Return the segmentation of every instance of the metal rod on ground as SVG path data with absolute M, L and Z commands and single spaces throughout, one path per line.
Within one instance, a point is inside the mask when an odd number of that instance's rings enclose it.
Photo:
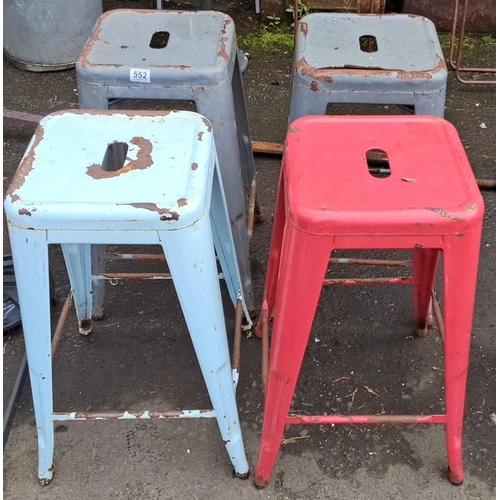
M 31 114 L 23 112 L 14 111 L 12 110 L 4 109 L 3 114 L 4 118 L 8 118 L 22 121 L 34 123 L 38 123 L 44 116 Z

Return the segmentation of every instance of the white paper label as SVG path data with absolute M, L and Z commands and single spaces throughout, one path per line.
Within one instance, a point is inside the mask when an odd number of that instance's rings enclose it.
M 151 83 L 150 82 L 150 70 L 146 69 L 141 69 L 131 68 L 130 71 L 130 81 L 137 82 Z

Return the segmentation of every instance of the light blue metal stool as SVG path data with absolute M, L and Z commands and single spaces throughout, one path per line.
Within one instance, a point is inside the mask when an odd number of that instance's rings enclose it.
M 328 13 L 315 13 L 303 17 L 298 25 L 294 59 L 293 80 L 289 117 L 289 124 L 298 118 L 309 115 L 323 115 L 329 103 L 350 104 L 406 105 L 414 107 L 415 114 L 444 117 L 447 74 L 446 65 L 434 24 L 424 17 L 400 14 L 388 15 L 371 15 Z
M 18 289 L 38 434 L 39 478 L 42 485 L 50 482 L 53 472 L 54 428 L 52 422 L 61 420 L 216 417 L 223 440 L 237 476 L 247 477 L 249 470 L 245 456 L 235 397 L 237 375 L 231 368 L 216 260 L 217 254 L 233 303 L 240 307 L 242 288 L 215 148 L 211 124 L 199 114 L 190 112 L 72 111 L 52 114 L 41 121 L 7 192 L 5 206 Z M 100 278 L 91 275 L 91 244 L 158 244 L 162 246 L 214 409 L 204 412 L 199 410 L 162 412 L 78 413 L 53 413 L 48 244 L 61 244 L 67 265 L 81 333 L 91 330 L 92 300 L 92 280 Z M 244 300 L 241 308 L 251 325 Z

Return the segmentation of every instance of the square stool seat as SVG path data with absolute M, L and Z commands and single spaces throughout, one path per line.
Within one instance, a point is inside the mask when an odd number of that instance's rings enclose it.
M 209 140 L 203 140 L 203 135 L 210 139 L 211 123 L 196 113 L 172 112 L 166 124 L 164 116 L 169 112 L 142 112 L 132 120 L 122 112 L 112 114 L 108 112 L 75 111 L 70 114 L 59 112 L 42 122 L 31 148 L 33 157 L 23 164 L 23 182 L 20 186 L 13 184 L 7 195 L 14 207 L 21 207 L 9 216 L 10 221 L 20 227 L 39 229 L 63 229 L 94 230 L 131 229 L 172 231 L 193 225 L 209 208 L 210 197 L 206 191 L 213 173 L 214 151 Z M 106 170 L 106 145 L 128 144 L 123 167 L 117 170 Z M 88 123 L 88 134 L 80 133 L 76 136 L 73 131 L 75 124 L 81 127 L 82 119 Z M 57 149 L 52 142 L 42 140 L 48 134 L 58 135 L 60 142 Z M 88 139 L 96 136 L 100 136 L 101 147 L 93 147 Z M 61 156 L 70 159 L 61 167 Z M 141 129 L 141 138 L 135 135 Z M 165 140 L 166 132 L 170 136 Z
M 161 86 L 211 86 L 220 84 L 231 77 L 229 61 L 233 60 L 236 36 L 233 20 L 225 14 L 218 12 L 159 11 L 135 9 L 119 9 L 103 14 L 99 19 L 97 29 L 93 31 L 89 40 L 77 63 L 78 80 L 87 84 L 106 85 L 115 85 L 133 82 L 142 83 L 148 87 Z M 132 69 L 150 71 L 149 77 L 134 76 Z M 159 41 L 153 39 L 156 33 Z
M 443 119 L 431 117 L 416 117 L 410 122 L 395 116 L 379 117 L 362 117 L 325 120 L 318 117 L 305 117 L 293 123 L 287 138 L 287 155 L 298 160 L 289 163 L 287 171 L 288 186 L 287 193 L 290 221 L 303 231 L 336 235 L 351 234 L 436 234 L 465 232 L 474 229 L 481 224 L 481 209 L 483 202 L 473 174 L 461 152 L 452 146 L 460 141 L 455 129 Z M 390 175 L 384 179 L 370 174 L 367 154 L 370 150 L 383 152 L 387 158 Z M 309 148 L 304 148 L 302 144 L 321 144 L 322 140 L 332 147 L 326 155 L 315 155 L 311 162 Z M 419 154 L 407 154 L 416 150 Z
M 444 117 L 447 71 L 446 64 L 434 24 L 425 17 L 402 14 L 374 15 L 331 13 L 316 13 L 304 16 L 298 24 L 294 57 L 293 82 L 289 118 L 289 124 L 302 116 L 324 114 L 329 103 L 346 104 L 398 105 L 412 106 L 416 114 L 425 114 Z

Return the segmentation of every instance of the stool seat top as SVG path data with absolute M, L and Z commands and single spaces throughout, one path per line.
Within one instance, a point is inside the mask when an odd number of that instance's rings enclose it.
M 233 20 L 224 13 L 209 11 L 200 11 L 196 12 L 130 9 L 119 9 L 104 13 L 99 19 L 76 63 L 76 69 L 79 81 L 91 84 L 105 84 L 114 85 L 126 83 L 134 85 L 160 85 L 165 82 L 179 81 L 184 85 L 188 83 L 199 85 L 214 85 L 228 79 L 230 75 L 230 63 L 234 63 L 234 53 L 235 29 Z M 156 34 L 160 38 L 156 40 L 152 37 Z M 131 70 L 140 71 L 134 74 Z
M 283 167 L 289 219 L 300 229 L 315 234 L 433 234 L 459 234 L 476 228 L 481 224 L 484 211 L 484 204 L 471 168 L 456 129 L 444 119 L 427 116 L 311 116 L 298 119 L 292 123 L 286 137 Z M 388 159 L 376 165 L 390 170 L 390 175 L 383 178 L 369 169 L 370 150 L 378 150 L 379 160 Z
M 295 53 L 295 68 L 296 78 L 313 79 L 319 84 L 327 82 L 332 87 L 339 80 L 359 76 L 366 80 L 377 78 L 396 80 L 407 86 L 415 81 L 428 86 L 433 84 L 432 80 L 444 80 L 447 74 L 446 65 L 434 24 L 429 20 L 420 16 L 399 14 L 389 15 L 373 15 L 326 13 L 316 13 L 305 16 L 299 24 Z
M 38 229 L 84 229 L 97 230 L 130 227 L 148 229 L 179 229 L 193 224 L 202 217 L 209 205 L 216 156 L 211 123 L 207 119 L 196 113 L 187 111 L 93 111 L 71 110 L 52 114 L 42 119 L 6 194 L 5 207 L 7 217 L 14 225 Z

